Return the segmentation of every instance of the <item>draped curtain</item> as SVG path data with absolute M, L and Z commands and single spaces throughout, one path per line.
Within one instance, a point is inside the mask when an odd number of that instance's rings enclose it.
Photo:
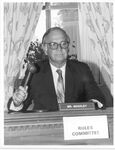
M 23 62 L 23 58 L 24 58 L 28 49 L 29 44 L 32 38 L 37 24 L 39 19 L 40 14 L 42 7 L 42 3 L 4 3 L 4 79 L 5 99 L 5 108 L 6 110 L 6 105 L 8 100 L 12 95 L 13 92 L 14 82 L 18 73 Z
M 97 83 L 101 85 L 106 84 L 112 93 L 113 77 L 113 3 L 79 3 L 79 25 L 80 31 L 81 51 L 81 56 L 82 61 L 87 62 L 89 65 L 93 73 Z

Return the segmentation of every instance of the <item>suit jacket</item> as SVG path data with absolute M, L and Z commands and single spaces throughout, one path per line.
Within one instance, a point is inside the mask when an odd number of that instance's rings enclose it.
M 96 99 L 100 101 L 101 103 L 105 104 L 104 99 L 104 97 L 101 92 L 97 85 L 89 68 L 85 63 L 74 60 L 67 60 L 65 75 L 65 103 L 78 102 L 86 102 L 90 100 L 91 99 Z M 25 111 L 31 103 L 33 99 L 34 102 L 34 110 L 38 110 L 40 109 L 50 111 L 54 111 L 58 110 L 58 104 L 56 96 L 56 94 L 54 86 L 52 73 L 49 62 L 48 60 L 41 62 L 38 64 L 39 68 L 39 72 L 34 74 L 30 82 L 28 92 L 28 97 L 24 102 L 24 106 L 22 110 L 23 111 Z M 10 104 L 12 100 L 10 99 L 9 103 L 8 104 L 8 108 L 10 108 Z

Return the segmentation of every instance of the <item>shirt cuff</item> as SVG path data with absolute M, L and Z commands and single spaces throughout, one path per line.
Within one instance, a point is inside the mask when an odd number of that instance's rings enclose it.
M 23 108 L 23 104 L 19 105 L 21 106 L 16 107 L 13 102 L 12 100 L 10 107 L 10 110 L 17 111 L 19 111 Z

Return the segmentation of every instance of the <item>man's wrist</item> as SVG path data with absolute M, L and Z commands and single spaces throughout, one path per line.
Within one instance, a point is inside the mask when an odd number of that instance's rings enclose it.
M 16 111 L 20 111 L 23 107 L 23 104 L 20 104 L 20 106 L 15 106 L 13 101 L 12 101 L 10 106 L 10 110 Z
M 15 107 L 18 107 L 24 103 L 20 102 L 20 103 L 15 100 L 13 100 L 13 103 Z

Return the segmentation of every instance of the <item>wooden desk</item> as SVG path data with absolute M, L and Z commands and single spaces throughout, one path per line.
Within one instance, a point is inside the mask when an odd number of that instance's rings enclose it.
M 4 133 L 4 144 L 7 145 L 113 145 L 113 108 L 108 108 L 105 110 L 83 111 L 55 112 L 47 112 L 37 113 L 39 112 L 33 113 L 15 113 L 9 114 L 5 113 Z M 64 140 L 63 121 L 63 117 L 78 116 L 97 116 L 99 115 L 107 115 L 109 131 L 109 138 L 107 139 L 97 139 L 79 140 Z

